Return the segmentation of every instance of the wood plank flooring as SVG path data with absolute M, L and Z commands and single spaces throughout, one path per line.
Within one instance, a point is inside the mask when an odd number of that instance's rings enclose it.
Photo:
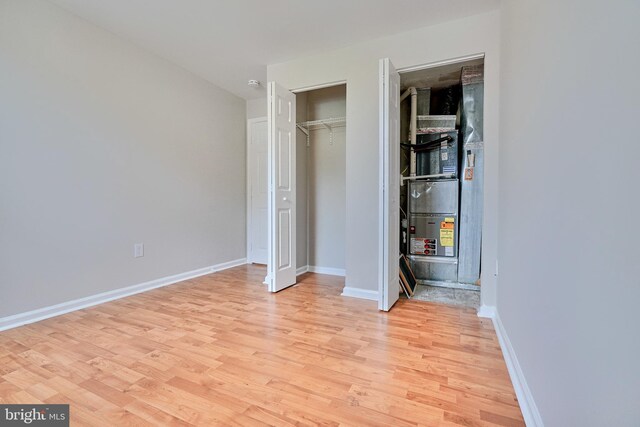
M 339 296 L 343 285 L 342 278 L 306 273 L 298 285 L 276 294 L 269 294 L 261 283 L 266 270 L 260 266 L 242 266 L 0 333 L 0 403 L 70 403 L 72 425 L 105 426 L 147 425 L 252 426 L 264 425 L 389 426 L 520 426 L 524 424 L 491 321 L 477 317 L 474 310 L 401 299 L 389 313 L 378 312 L 375 302 Z

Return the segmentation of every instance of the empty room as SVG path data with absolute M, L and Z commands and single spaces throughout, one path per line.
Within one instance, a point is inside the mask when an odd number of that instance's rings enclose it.
M 639 146 L 636 128 L 640 95 L 640 2 L 628 0 L 405 0 L 0 0 L 0 426 L 531 426 L 640 426 L 640 315 L 640 248 Z

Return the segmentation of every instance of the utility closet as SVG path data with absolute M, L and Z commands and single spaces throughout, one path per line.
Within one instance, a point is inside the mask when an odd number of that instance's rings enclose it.
M 479 59 L 401 74 L 401 165 L 401 215 L 400 248 L 409 261 L 418 283 L 423 286 L 479 291 L 481 257 L 484 173 L 483 126 L 484 60 Z

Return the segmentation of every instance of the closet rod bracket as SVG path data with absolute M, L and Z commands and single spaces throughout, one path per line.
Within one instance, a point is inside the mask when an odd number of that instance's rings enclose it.
M 310 130 L 324 129 L 322 128 L 329 130 L 329 141 L 332 146 L 333 144 L 333 134 L 334 128 L 339 127 L 344 127 L 346 124 L 346 117 L 339 117 L 337 118 L 331 118 L 319 120 L 315 120 L 297 123 L 297 127 L 307 136 L 307 146 L 311 145 L 310 144 Z
M 310 145 L 310 134 L 309 130 L 302 125 L 300 124 L 296 124 L 296 127 L 306 135 L 306 146 L 309 147 Z

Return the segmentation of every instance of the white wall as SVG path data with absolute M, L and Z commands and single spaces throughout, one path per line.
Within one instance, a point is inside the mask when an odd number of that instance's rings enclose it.
M 501 108 L 500 205 L 498 311 L 545 426 L 637 426 L 640 421 L 640 309 L 640 266 L 638 262 L 640 233 L 637 223 L 640 211 L 638 160 L 640 156 L 637 127 L 640 93 L 638 42 L 640 38 L 640 3 L 629 1 L 571 1 L 532 0 L 503 3 Z
M 247 119 L 266 117 L 268 108 L 266 96 L 262 98 L 254 99 L 246 101 Z
M 244 257 L 245 251 L 245 101 L 57 7 L 47 2 L 34 0 L 2 0 L 0 4 L 0 313 L 1 317 Z M 145 243 L 145 257 L 133 259 L 133 246 L 137 242 Z
M 326 129 L 311 130 L 310 145 L 307 149 L 307 171 L 309 207 L 308 225 L 309 229 L 309 266 L 343 270 L 345 266 L 346 175 L 346 135 L 344 126 L 333 129 L 332 143 L 330 143 L 330 132 Z M 311 120 L 344 117 L 346 113 L 346 87 L 342 85 L 333 87 L 307 92 L 307 119 Z
M 388 56 L 396 67 L 407 67 L 480 53 L 486 53 L 485 68 L 485 148 L 486 162 L 483 249 L 482 299 L 484 304 L 495 305 L 495 262 L 497 250 L 498 151 L 499 47 L 500 14 L 497 11 L 357 44 L 350 47 L 287 62 L 268 66 L 268 78 L 292 90 L 332 82 L 347 81 L 346 178 L 346 286 L 376 291 L 378 286 L 378 203 L 379 124 L 378 115 L 378 59 Z

